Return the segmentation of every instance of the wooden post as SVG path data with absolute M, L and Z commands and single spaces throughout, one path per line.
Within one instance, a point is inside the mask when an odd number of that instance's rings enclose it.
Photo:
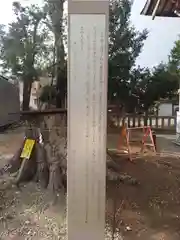
M 108 22 L 109 0 L 68 0 L 68 71 L 68 159 L 67 174 L 68 184 L 67 188 L 68 228 L 68 240 L 103 240 L 105 227 L 105 201 L 106 157 L 106 143 L 107 101 L 107 80 L 108 58 Z

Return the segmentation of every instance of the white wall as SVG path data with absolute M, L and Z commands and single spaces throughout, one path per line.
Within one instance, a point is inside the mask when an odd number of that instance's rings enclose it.
M 178 108 L 179 110 L 179 105 L 177 104 L 173 106 L 174 115 L 176 116 L 177 115 L 177 111 L 179 111 Z
M 30 108 L 34 109 L 34 110 L 38 109 L 37 106 L 36 101 L 35 103 L 35 99 L 38 98 L 36 96 L 32 94 L 33 90 L 32 88 L 30 99 L 30 103 L 29 104 Z M 22 105 L 23 97 L 23 82 L 19 82 L 19 90 L 20 102 Z
M 37 100 L 40 88 L 46 86 L 46 85 L 50 85 L 51 81 L 51 78 L 49 77 L 40 77 L 39 81 L 34 81 L 32 85 L 30 100 L 29 107 L 30 105 L 30 108 L 35 110 L 38 109 L 37 102 Z M 19 88 L 20 102 L 22 105 L 23 97 L 23 82 L 21 81 L 19 81 Z
M 158 115 L 161 116 L 172 116 L 173 115 L 172 110 L 172 103 L 160 103 L 159 107 L 158 110 L 159 108 Z

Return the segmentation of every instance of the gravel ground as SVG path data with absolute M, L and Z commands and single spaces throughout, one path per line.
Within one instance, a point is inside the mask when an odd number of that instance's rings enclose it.
M 61 196 L 56 207 L 51 202 L 51 194 L 48 194 L 47 190 L 45 191 L 41 189 L 34 183 L 30 183 L 26 185 L 22 186 L 21 191 L 12 185 L 10 181 L 5 178 L 0 183 L 0 240 L 8 240 L 12 239 L 17 240 L 44 240 L 48 239 L 59 240 L 57 239 L 66 240 L 67 238 L 66 229 L 66 210 L 65 197 Z M 111 227 L 106 226 L 106 239 L 111 240 L 112 238 Z M 120 235 L 117 230 L 114 240 L 118 239 L 118 240 L 122 239 Z
M 21 191 L 14 186 L 13 186 L 9 177 L 6 175 L 0 178 L 0 240 L 8 240 L 12 239 L 17 240 L 42 240 L 51 239 L 56 240 L 60 239 L 64 240 L 67 239 L 66 228 L 66 203 L 65 198 L 61 196 L 56 207 L 51 204 L 52 198 L 51 194 L 46 191 L 41 189 L 34 183 L 30 183 L 21 187 Z M 0 167 L 4 166 L 7 162 L 8 159 L 12 157 L 19 147 L 24 135 L 23 129 L 22 128 L 11 130 L 4 133 L 0 133 Z M 112 235 L 110 227 L 106 226 L 106 239 L 108 240 L 112 239 Z M 117 233 L 114 240 L 118 239 L 121 240 L 121 236 Z
M 179 226 L 179 220 L 172 214 L 179 212 L 179 203 L 175 203 L 176 197 L 179 202 L 179 187 L 180 172 L 179 159 L 170 159 L 157 165 L 153 159 L 149 162 L 139 161 L 134 164 L 128 162 L 121 164 L 122 171 L 127 173 L 139 179 L 142 184 L 138 189 L 121 185 L 119 193 L 120 202 L 125 201 L 126 203 L 120 217 L 124 224 L 120 229 L 128 232 L 122 236 L 117 232 L 114 240 L 137 240 L 154 240 L 173 240 L 180 239 L 178 234 L 177 238 L 172 233 L 177 234 L 179 230 L 176 226 Z M 57 206 L 52 205 L 52 197 L 50 193 L 41 189 L 34 183 L 27 184 L 18 189 L 14 186 L 8 176 L 4 176 L 4 179 L 0 178 L 0 240 L 44 240 L 49 239 L 56 240 L 60 239 L 64 240 L 67 239 L 66 229 L 66 202 L 64 197 L 60 196 Z M 0 167 L 4 165 L 9 157 L 11 157 L 22 139 L 22 133 L 13 133 L 6 136 L 0 135 Z M 158 136 L 158 151 L 165 151 L 175 153 L 179 156 L 180 147 L 173 145 L 171 137 L 162 136 Z M 164 215 L 169 214 L 167 219 L 157 217 L 153 211 L 152 207 L 148 206 L 148 201 L 150 197 L 154 200 L 157 194 L 160 199 L 162 199 L 169 204 L 166 212 L 162 205 L 162 201 L 156 205 L 161 209 Z M 106 226 L 106 240 L 112 240 L 111 226 Z M 134 221 L 132 217 L 135 210 L 136 205 L 138 213 L 141 213 L 142 219 L 139 220 L 139 215 L 135 217 Z M 108 142 L 112 144 L 114 140 L 116 146 L 118 137 L 110 136 Z M 166 193 L 164 189 L 169 182 L 170 188 Z M 172 200 L 169 195 L 172 191 L 174 195 Z M 141 238 L 139 237 L 140 231 L 143 232 Z M 149 226 L 151 218 L 153 219 L 151 226 Z M 165 231 L 168 231 L 165 238 Z M 133 202 L 133 207 L 129 204 Z M 155 227 L 158 223 L 158 229 Z

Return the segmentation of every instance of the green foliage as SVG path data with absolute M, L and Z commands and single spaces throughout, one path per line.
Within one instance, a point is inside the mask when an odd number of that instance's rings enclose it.
M 47 86 L 43 88 L 40 98 L 41 102 L 56 102 L 57 107 L 62 107 L 67 90 L 67 67 L 66 56 L 64 48 L 65 42 L 65 33 L 66 19 L 64 18 L 63 9 L 64 0 L 57 1 L 46 0 L 43 9 L 40 8 L 35 5 L 24 7 L 18 2 L 14 2 L 13 5 L 15 20 L 9 25 L 8 30 L 2 25 L 0 25 L 0 40 L 1 60 L 4 71 L 7 71 L 23 80 L 26 85 L 26 91 L 24 96 L 30 97 L 30 91 L 32 82 L 36 79 L 44 72 L 49 72 L 56 81 L 56 86 Z M 141 51 L 148 34 L 147 30 L 139 32 L 132 26 L 130 20 L 132 1 L 128 0 L 110 0 L 109 37 L 109 67 L 108 90 L 108 100 L 124 106 L 126 110 L 131 112 L 138 108 L 141 111 L 147 111 L 155 102 L 161 98 L 172 98 L 178 87 L 178 79 L 180 67 L 180 40 L 176 41 L 175 45 L 170 54 L 168 66 L 162 64 L 151 70 L 144 68 L 135 68 L 135 62 Z
M 34 79 L 37 79 L 40 67 L 42 60 L 46 57 L 47 53 L 47 41 L 49 37 L 48 33 L 44 26 L 40 22 L 45 18 L 45 14 L 40 8 L 35 5 L 31 5 L 30 7 L 22 7 L 19 2 L 14 2 L 13 7 L 15 18 L 15 20 L 11 23 L 9 25 L 8 31 L 3 31 L 3 34 L 0 35 L 1 39 L 1 58 L 3 62 L 3 68 L 9 70 L 13 75 L 20 76 L 23 80 L 27 78 L 31 81 Z
M 65 27 L 67 27 L 66 20 L 64 16 L 64 4 L 65 0 L 61 0 L 57 1 L 46 0 L 45 3 L 44 10 L 47 14 L 46 24 L 51 32 L 53 33 L 54 37 L 54 61 L 53 65 L 52 74 L 55 78 L 56 82 L 56 88 L 57 92 L 56 101 L 56 106 L 59 107 L 64 107 L 66 93 L 67 91 L 67 78 L 66 69 L 67 67 L 65 58 L 66 54 L 65 53 L 65 49 L 64 45 L 66 44 L 66 40 Z
M 134 27 L 130 24 L 130 18 L 132 3 L 130 0 L 121 0 L 123 1 L 112 0 L 110 2 L 109 37 L 109 86 L 108 84 L 109 95 L 108 97 L 111 102 L 120 102 L 124 104 L 129 96 L 129 90 L 130 86 L 129 79 L 130 81 L 131 72 L 136 60 L 140 53 L 142 49 L 144 40 L 147 38 L 147 30 L 140 32 L 136 31 Z
M 124 107 L 127 112 L 140 111 L 147 111 L 155 102 L 162 98 L 170 98 L 174 97 L 178 86 L 178 81 L 177 72 L 179 75 L 180 65 L 180 41 L 177 41 L 173 50 L 171 51 L 170 62 L 168 66 L 161 64 L 151 70 L 146 68 L 135 67 L 135 62 L 141 51 L 148 34 L 147 30 L 140 32 L 136 31 L 130 22 L 130 18 L 132 3 L 130 0 L 124 0 L 120 1 L 112 0 L 110 4 L 109 47 L 109 83 L 108 85 L 109 97 L 110 102 L 114 102 Z
M 29 105 L 32 83 L 33 81 L 38 79 L 38 77 L 41 73 L 42 69 L 48 64 L 49 57 L 51 56 L 51 46 L 49 43 L 51 39 L 49 34 L 49 30 L 43 21 L 46 17 L 46 13 L 40 8 L 36 5 L 32 5 L 28 7 L 24 7 L 18 2 L 13 2 L 13 9 L 15 18 L 13 22 L 10 23 L 6 32 L 1 26 L 0 37 L 1 58 L 2 66 L 3 70 L 15 76 L 19 79 L 23 81 L 23 103 L 22 105 L 24 110 L 29 110 Z
M 172 49 L 170 53 L 168 66 L 170 71 L 172 72 L 170 73 L 176 74 L 174 75 L 180 76 L 180 40 L 176 40 L 178 41 L 175 41 L 174 47 Z
M 55 86 L 45 85 L 47 86 L 44 86 L 41 92 L 40 97 L 41 98 L 39 98 L 41 102 L 46 103 L 52 104 L 55 103 L 56 95 L 56 90 Z
M 160 64 L 156 67 L 150 72 L 150 70 L 141 68 L 135 69 L 131 72 L 131 97 L 129 98 L 129 102 L 128 102 L 131 107 L 131 110 L 136 107 L 136 109 L 138 105 L 138 110 L 141 111 L 147 111 L 150 107 L 154 105 L 155 102 L 161 99 L 167 99 L 165 98 L 171 99 L 175 97 L 176 96 L 176 92 L 178 88 L 178 80 L 177 76 L 172 74 L 169 70 L 167 65 L 163 64 Z M 130 105 L 134 103 L 133 107 Z

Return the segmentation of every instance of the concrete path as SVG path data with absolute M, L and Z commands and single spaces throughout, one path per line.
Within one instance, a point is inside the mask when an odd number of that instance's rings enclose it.
M 180 146 L 179 146 L 172 142 L 174 142 L 176 138 L 176 136 L 174 135 L 168 135 L 158 134 L 157 137 L 157 151 L 160 152 L 167 152 L 176 153 L 180 153 Z

